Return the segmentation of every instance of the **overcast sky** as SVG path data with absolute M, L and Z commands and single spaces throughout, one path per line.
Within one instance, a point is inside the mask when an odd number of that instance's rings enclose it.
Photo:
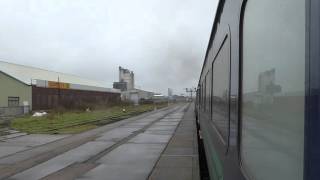
M 0 0 L 0 60 L 43 68 L 60 72 L 69 73 L 93 79 L 105 81 L 112 86 L 113 81 L 118 81 L 118 66 L 122 66 L 135 72 L 136 84 L 138 88 L 166 94 L 168 88 L 173 88 L 175 94 L 183 93 L 183 88 L 196 86 L 199 75 L 204 58 L 216 9 L 217 0 L 89 0 Z

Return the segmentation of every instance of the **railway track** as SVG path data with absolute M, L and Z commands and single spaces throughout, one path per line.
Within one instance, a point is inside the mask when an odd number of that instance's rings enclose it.
M 150 110 L 147 110 L 143 111 L 134 111 L 128 112 L 130 113 L 116 115 L 112 116 L 108 116 L 104 118 L 100 119 L 93 120 L 84 122 L 71 124 L 64 126 L 63 126 L 57 128 L 53 128 L 46 131 L 44 132 L 47 133 L 53 133 L 54 135 L 54 132 L 59 130 L 69 128 L 86 125 L 91 124 L 95 125 L 100 126 L 106 125 L 114 122 L 129 118 L 130 117 L 134 116 L 148 112 L 152 111 Z
M 141 115 L 136 118 L 134 117 L 105 126 L 72 136 L 63 139 L 58 141 L 54 142 L 12 155 L 0 159 L 0 164 L 6 165 L 0 169 L 0 179 L 5 179 L 22 172 L 30 168 L 26 173 L 33 172 L 35 171 L 30 167 L 38 168 L 42 166 L 35 165 L 43 163 L 58 156 L 68 152 L 72 149 L 78 148 L 88 142 L 99 143 L 103 142 L 103 140 L 96 140 L 97 138 L 102 137 L 103 134 L 108 133 L 117 128 L 123 128 L 128 126 L 130 130 L 130 124 L 143 119 L 143 118 L 152 119 L 147 121 L 149 123 L 137 128 L 139 129 L 118 140 L 115 140 L 113 145 L 109 146 L 93 155 L 89 158 L 83 161 L 76 161 L 65 167 L 57 169 L 57 174 L 53 172 L 48 172 L 47 177 L 54 177 L 55 180 L 60 173 L 64 174 L 69 172 L 69 168 L 74 169 L 82 174 L 84 173 L 81 165 L 87 165 L 94 164 L 93 168 L 97 166 L 96 161 L 120 146 L 128 142 L 158 122 L 162 119 L 173 113 L 178 111 L 179 109 L 186 108 L 186 106 L 177 106 L 169 108 L 164 108 L 161 110 L 154 113 L 146 113 L 145 115 Z M 123 118 L 118 116 L 112 116 L 107 118 L 111 119 Z M 21 174 L 16 177 L 22 175 L 24 180 L 27 177 Z M 36 174 L 43 171 L 35 170 Z M 47 162 L 51 165 L 55 165 L 50 163 L 56 160 Z M 71 157 L 67 154 L 65 154 L 66 157 Z M 129 114 L 136 113 L 137 112 L 132 112 Z M 61 158 L 65 160 L 69 158 Z M 92 152 L 86 150 L 85 152 Z M 79 163 L 80 167 L 77 166 Z M 158 114 L 154 117 L 152 116 Z

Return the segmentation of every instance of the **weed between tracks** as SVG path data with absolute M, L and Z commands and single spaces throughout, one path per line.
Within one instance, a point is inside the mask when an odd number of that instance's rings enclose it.
M 32 134 L 71 134 L 83 132 L 91 129 L 117 121 L 138 115 L 145 112 L 154 110 L 154 105 L 150 104 L 145 105 L 133 106 L 125 106 L 126 111 L 124 113 L 122 110 L 123 108 L 119 106 L 112 107 L 105 109 L 96 110 L 89 112 L 62 112 L 64 113 L 55 112 L 49 113 L 49 115 L 42 117 L 33 117 L 29 115 L 12 120 L 11 127 L 14 129 Z M 162 108 L 168 106 L 165 104 L 158 104 L 156 108 Z

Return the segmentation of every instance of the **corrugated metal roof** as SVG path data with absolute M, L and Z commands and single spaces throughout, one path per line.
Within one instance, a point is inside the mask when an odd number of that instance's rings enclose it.
M 34 80 L 39 80 L 59 82 L 89 86 L 99 87 L 109 89 L 109 90 L 114 92 L 118 92 L 117 90 L 110 88 L 108 88 L 107 84 L 104 82 L 97 81 L 84 78 L 74 75 L 67 74 L 58 72 L 50 71 L 38 68 L 21 65 L 6 62 L 0 61 L 0 71 L 24 83 L 28 85 L 31 85 Z

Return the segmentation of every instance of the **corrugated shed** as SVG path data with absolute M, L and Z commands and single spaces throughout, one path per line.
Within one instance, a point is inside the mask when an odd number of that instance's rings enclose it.
M 104 82 L 97 81 L 88 79 L 73 75 L 58 72 L 50 71 L 38 68 L 21 65 L 6 62 L 0 61 L 0 71 L 24 83 L 28 85 L 35 84 L 36 84 L 36 80 L 50 81 L 67 83 L 79 85 L 96 87 L 100 88 L 104 88 L 106 91 L 111 92 L 120 92 L 117 90 L 112 88 L 108 88 L 107 84 Z

